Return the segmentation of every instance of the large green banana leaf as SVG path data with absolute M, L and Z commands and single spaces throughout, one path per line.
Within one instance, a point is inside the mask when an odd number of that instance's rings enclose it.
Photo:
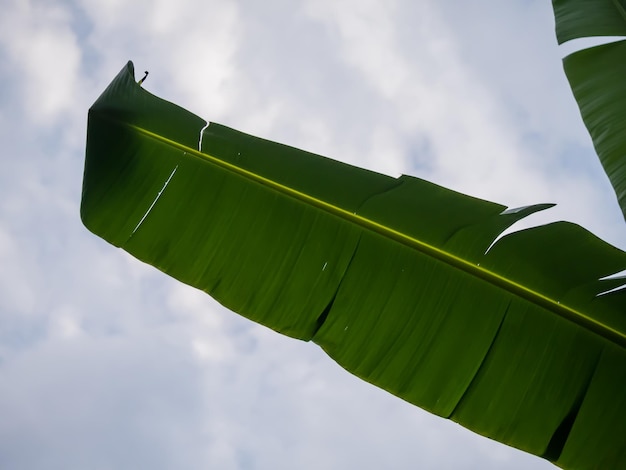
M 626 80 L 626 41 L 617 42 L 582 50 L 567 56 L 564 60 L 564 68 L 580 110 L 584 122 L 591 135 L 595 149 L 616 193 L 623 214 L 626 219 Z M 626 36 L 626 10 L 623 2 L 616 0 L 553 0 L 557 39 L 559 44 L 572 39 L 594 36 Z
M 175 105 L 151 95 L 136 83 L 130 61 L 90 109 L 81 212 L 82 221 L 92 232 L 185 283 L 204 290 L 228 308 L 288 336 L 315 342 L 348 371 L 414 404 L 489 437 L 572 468 L 625 468 L 626 462 L 626 291 L 623 279 L 604 278 L 626 268 L 626 255 L 578 226 L 560 222 L 511 234 L 494 241 L 512 223 L 550 204 L 509 210 L 498 204 L 469 197 L 410 176 L 392 178 L 211 124 Z

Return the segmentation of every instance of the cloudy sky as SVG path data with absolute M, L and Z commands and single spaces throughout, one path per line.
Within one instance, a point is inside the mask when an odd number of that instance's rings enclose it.
M 469 194 L 512 206 L 554 201 L 559 206 L 529 218 L 525 225 L 564 219 L 574 221 L 621 248 L 626 248 L 626 228 L 609 184 L 598 163 L 561 69 L 562 50 L 556 46 L 551 6 L 547 0 L 440 2 L 433 0 L 176 0 L 3 0 L 0 21 L 0 131 L 3 169 L 0 179 L 0 469 L 349 469 L 407 468 L 476 469 L 548 469 L 552 464 L 476 435 L 451 422 L 430 415 L 346 373 L 314 345 L 285 338 L 221 308 L 211 298 L 169 278 L 92 235 L 80 224 L 79 209 L 88 107 L 130 58 L 139 72 L 151 71 L 144 87 L 208 120 L 391 175 L 411 174 Z

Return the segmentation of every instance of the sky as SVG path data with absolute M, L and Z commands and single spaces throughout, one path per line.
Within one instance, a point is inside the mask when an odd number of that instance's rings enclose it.
M 550 2 L 535 0 L 477 0 L 473 2 L 342 0 L 155 0 L 0 0 L 0 137 L 3 144 L 0 189 L 0 467 L 14 470 L 55 469 L 373 469 L 551 469 L 550 463 L 477 435 L 450 421 L 435 417 L 345 372 L 313 344 L 286 338 L 227 311 L 205 294 L 172 279 L 91 234 L 80 224 L 79 211 L 88 108 L 129 59 L 134 61 L 139 79 L 149 69 L 144 88 L 205 118 L 247 132 L 393 176 L 408 174 L 512 207 L 550 201 L 558 206 L 530 217 L 516 228 L 559 220 L 574 221 L 622 249 L 626 248 L 626 228 L 611 187 L 596 157 L 560 65 L 566 48 L 557 48 Z

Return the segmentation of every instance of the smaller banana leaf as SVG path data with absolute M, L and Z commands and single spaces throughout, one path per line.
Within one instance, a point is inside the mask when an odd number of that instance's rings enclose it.
M 578 51 L 564 58 L 564 69 L 577 102 L 584 122 L 590 134 L 601 163 L 615 191 L 622 213 L 626 219 L 626 132 L 626 85 L 624 78 L 626 71 L 626 42 L 620 41 Z M 626 11 L 622 2 L 615 0 L 552 0 L 555 14 L 557 39 L 560 44 L 572 39 L 597 36 L 626 36 Z

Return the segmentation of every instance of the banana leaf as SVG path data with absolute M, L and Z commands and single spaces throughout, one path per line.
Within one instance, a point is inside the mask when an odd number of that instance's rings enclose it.
M 620 41 L 582 50 L 569 55 L 564 60 L 564 69 L 577 102 L 584 122 L 592 138 L 593 143 L 602 165 L 616 193 L 619 205 L 626 219 L 626 135 L 624 131 L 626 124 L 626 85 L 623 78 L 626 71 L 626 42 Z M 553 0 L 557 39 L 559 44 L 572 39 L 593 36 L 626 36 L 626 10 L 619 0 Z
M 626 10 L 623 3 L 619 0 L 552 0 L 555 17 L 555 28 L 558 44 L 562 44 L 570 40 L 587 37 L 612 36 L 626 36 Z
M 81 216 L 86 227 L 98 236 L 181 281 L 205 291 L 229 309 L 285 335 L 315 343 L 346 370 L 430 412 L 455 421 L 476 432 L 570 468 L 623 468 L 626 464 L 626 298 L 625 279 L 610 275 L 626 269 L 626 254 L 575 224 L 559 222 L 498 237 L 513 222 L 552 205 L 542 204 L 515 209 L 467 196 L 411 176 L 389 177 L 207 122 L 176 105 L 155 97 L 135 82 L 133 64 L 129 62 L 89 110 Z

